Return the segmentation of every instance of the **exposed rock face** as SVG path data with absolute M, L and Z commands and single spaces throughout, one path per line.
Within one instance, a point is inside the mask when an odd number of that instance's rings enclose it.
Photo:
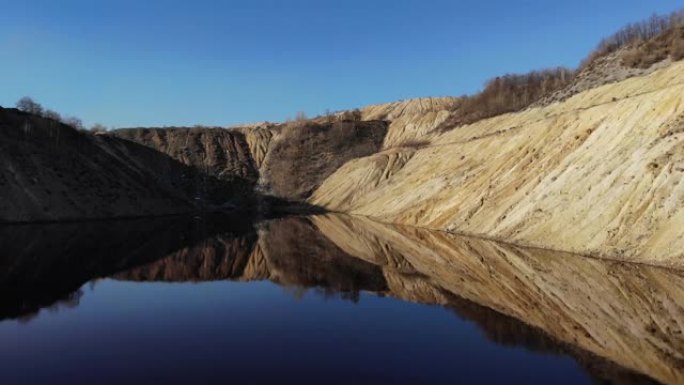
M 4 160 L 0 172 L 0 221 L 12 222 L 158 215 L 187 212 L 197 208 L 253 207 L 259 204 L 263 196 L 274 197 L 268 201 L 302 202 L 331 174 L 348 160 L 369 155 L 380 150 L 387 131 L 387 124 L 382 121 L 340 121 L 332 123 L 317 123 L 311 122 L 240 127 L 231 129 L 208 128 L 134 129 L 117 130 L 105 135 L 94 135 L 78 132 L 54 121 L 3 108 L 0 112 L 1 135 L 0 159 Z
M 422 138 L 429 145 L 410 149 L 389 149 L 367 157 L 349 161 L 323 182 L 309 200 L 312 204 L 338 211 L 373 217 L 382 221 L 479 235 L 522 244 L 625 260 L 684 267 L 684 183 L 684 63 L 679 62 L 645 76 L 632 78 L 580 93 L 561 103 L 500 116 L 457 128 L 448 132 L 429 134 Z
M 373 154 L 380 150 L 387 131 L 387 124 L 382 121 L 357 122 L 353 121 L 339 121 L 341 122 L 317 124 L 311 123 L 291 124 L 283 126 L 273 138 L 260 170 L 261 174 L 261 190 L 268 194 L 282 199 L 294 201 L 306 199 L 329 176 L 345 163 L 353 159 Z
M 280 125 L 265 125 L 240 127 L 229 129 L 212 128 L 130 129 L 114 130 L 111 135 L 144 145 L 164 153 L 202 173 L 244 188 L 233 195 L 255 194 L 255 188 L 259 186 L 259 194 L 271 196 L 287 201 L 304 201 L 320 183 L 348 160 L 372 154 L 380 150 L 388 125 L 381 121 L 339 121 L 332 123 L 299 122 Z
M 451 112 L 461 104 L 462 98 L 444 97 L 442 98 L 422 98 L 365 107 L 361 111 L 363 120 L 382 120 L 390 122 L 387 134 L 383 144 L 383 148 L 400 147 L 418 147 L 425 143 L 423 139 L 441 125 L 449 116 Z
M 141 144 L 161 152 L 184 164 L 193 168 L 199 177 L 195 182 L 199 187 L 197 193 L 201 199 L 206 199 L 215 204 L 233 203 L 231 197 L 247 197 L 251 196 L 259 176 L 257 163 L 253 159 L 252 152 L 245 135 L 241 132 L 216 128 L 179 128 L 165 129 L 145 128 L 143 129 L 124 129 L 112 131 L 112 136 L 124 139 Z M 226 191 L 210 193 L 201 190 L 205 178 L 215 178 L 235 187 L 235 191 Z
M 245 138 L 250 151 L 253 162 L 257 168 L 261 168 L 264 160 L 269 150 L 272 139 L 274 135 L 277 131 L 279 127 L 272 125 L 261 125 L 257 126 L 249 126 L 234 128 L 232 129 L 243 134 Z
M 463 103 L 461 98 L 428 98 L 378 105 L 336 116 L 280 125 L 268 124 L 222 129 L 123 129 L 103 136 L 85 136 L 53 122 L 3 110 L 0 179 L 0 221 L 49 220 L 162 214 L 189 210 L 193 204 L 215 207 L 254 206 L 265 195 L 289 202 L 304 202 L 312 207 L 373 217 L 381 221 L 477 235 L 521 244 L 616 259 L 684 268 L 684 123 L 684 63 L 664 61 L 647 70 L 615 71 L 619 52 L 597 60 L 581 74 L 568 92 L 521 112 L 506 114 L 459 127 L 443 127 Z
M 86 135 L 54 121 L 36 117 L 11 109 L 0 109 L 0 222 L 20 222 L 169 214 L 188 211 L 193 207 L 187 193 L 191 188 L 191 169 L 160 153 L 130 142 L 102 136 Z

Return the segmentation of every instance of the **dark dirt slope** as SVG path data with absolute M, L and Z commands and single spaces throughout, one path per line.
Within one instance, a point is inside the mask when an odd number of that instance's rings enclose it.
M 132 142 L 105 136 L 82 133 L 55 121 L 34 116 L 11 109 L 0 108 L 0 222 L 22 222 L 106 218 L 171 214 L 191 211 L 194 207 L 194 195 L 198 189 L 209 191 L 230 191 L 232 187 L 211 178 L 200 184 L 196 183 L 198 176 L 194 170 L 163 154 Z
M 133 128 L 110 131 L 111 136 L 141 144 L 161 152 L 186 165 L 191 167 L 204 178 L 214 178 L 234 187 L 234 191 L 225 191 L 223 195 L 239 195 L 244 196 L 251 195 L 259 175 L 244 134 L 237 131 L 218 128 Z M 203 180 L 197 180 L 196 184 L 201 184 Z
M 199 208 L 254 207 L 264 195 L 271 196 L 273 202 L 302 201 L 329 175 L 350 159 L 371 154 L 379 150 L 387 130 L 386 122 L 291 123 L 277 127 L 273 146 L 264 146 L 254 137 L 249 144 L 244 131 L 208 128 L 127 129 L 97 135 L 81 132 L 55 121 L 24 113 L 14 109 L 0 109 L 0 222 L 27 222 L 165 215 L 186 212 Z M 259 162 L 254 161 L 251 147 L 265 149 Z M 257 191 L 257 185 L 264 180 L 266 188 Z

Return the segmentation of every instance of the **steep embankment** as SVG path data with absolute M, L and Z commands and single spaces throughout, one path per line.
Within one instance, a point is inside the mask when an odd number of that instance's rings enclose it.
M 684 63 L 676 63 L 645 76 L 635 77 L 582 92 L 562 102 L 496 117 L 443 132 L 431 131 L 420 137 L 423 145 L 410 148 L 391 148 L 374 155 L 348 162 L 330 177 L 314 193 L 309 202 L 331 209 L 378 218 L 383 221 L 480 235 L 522 244 L 628 260 L 682 267 L 684 244 L 684 183 Z
M 124 129 L 112 131 L 109 136 L 124 139 L 131 142 L 140 144 L 158 151 L 193 169 L 196 177 L 193 182 L 197 188 L 195 192 L 197 200 L 210 203 L 214 205 L 235 204 L 248 204 L 259 176 L 258 169 L 245 134 L 241 132 L 217 128 L 141 128 L 139 129 Z M 231 188 L 215 191 L 206 188 L 206 179 L 213 179 Z M 241 197 L 237 200 L 228 198 L 232 197 Z
M 329 176 L 348 161 L 373 154 L 381 149 L 387 130 L 387 124 L 383 121 L 339 121 L 339 122 L 319 124 L 307 123 L 299 123 L 284 125 L 274 136 L 260 170 L 260 189 L 268 194 L 285 200 L 294 201 L 305 200 Z
M 445 122 L 453 110 L 461 104 L 463 98 L 449 97 L 441 98 L 426 98 L 407 100 L 391 103 L 369 106 L 360 110 L 362 120 L 380 120 L 389 122 L 387 134 L 383 143 L 383 148 L 400 147 L 419 147 L 424 144 L 423 138 Z
M 210 128 L 142 128 L 114 130 L 110 135 L 144 145 L 168 155 L 180 162 L 191 167 L 202 175 L 207 175 L 232 184 L 239 188 L 238 194 L 265 195 L 288 201 L 301 201 L 307 198 L 322 181 L 349 160 L 373 154 L 381 149 L 388 125 L 383 121 L 371 121 L 297 122 L 275 125 L 244 126 L 230 129 Z
M 349 160 L 380 151 L 388 126 L 382 121 L 295 122 L 281 125 L 268 124 L 227 129 L 211 128 L 127 129 L 96 135 L 77 131 L 53 120 L 3 108 L 0 112 L 0 198 L 0 222 L 48 221 L 161 215 L 188 212 L 195 209 L 210 209 L 258 206 L 265 196 L 270 203 L 302 202 L 330 175 Z
M 22 113 L 14 109 L 0 109 L 0 222 L 21 222 L 170 214 L 188 211 L 192 208 L 187 192 L 193 189 L 188 168 L 168 157 L 140 145 L 108 137 L 84 134 L 57 122 Z

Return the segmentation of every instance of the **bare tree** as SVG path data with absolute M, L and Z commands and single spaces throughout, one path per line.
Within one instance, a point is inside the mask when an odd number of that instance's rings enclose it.
M 300 122 L 307 120 L 307 116 L 306 115 L 303 111 L 298 111 L 300 112 L 297 112 L 295 117 L 295 121 Z
M 83 130 L 84 128 L 82 121 L 79 118 L 75 117 L 66 117 L 61 121 L 65 124 L 72 127 L 73 128 L 79 130 Z
M 684 10 L 680 10 L 666 16 L 652 15 L 648 20 L 629 24 L 611 36 L 602 40 L 596 49 L 581 63 L 580 68 L 584 68 L 591 64 L 598 58 L 616 51 L 624 47 L 630 46 L 632 52 L 628 53 L 628 65 L 636 65 L 647 66 L 666 57 L 670 48 L 662 45 L 665 43 L 673 45 L 678 40 L 682 39 L 681 34 L 674 33 L 676 28 L 684 25 Z M 660 36 L 669 32 L 673 35 L 673 39 L 662 39 L 660 43 L 661 47 L 645 44 Z M 647 51 L 661 51 L 655 53 Z
M 360 110 L 359 109 L 356 109 L 352 110 L 345 111 L 341 114 L 340 115 L 340 120 L 345 121 L 361 121 L 362 119 L 362 114 Z
M 672 58 L 672 60 L 677 61 L 683 59 L 684 59 L 684 39 L 679 39 L 674 42 L 671 48 L 671 50 L 670 54 Z
M 55 121 L 61 121 L 62 119 L 61 115 L 58 112 L 48 109 L 44 111 L 43 116 L 44 118 L 51 119 Z
M 21 111 L 29 113 L 35 115 L 42 115 L 43 111 L 43 107 L 38 103 L 29 97 L 22 97 L 16 104 L 17 109 Z
M 509 74 L 489 80 L 481 92 L 472 96 L 465 97 L 459 108 L 459 112 L 453 115 L 450 119 L 451 126 L 471 123 L 486 118 L 509 112 L 519 111 L 538 101 L 545 96 L 563 88 L 569 84 L 574 77 L 574 71 L 562 67 L 558 68 L 534 71 L 524 74 Z

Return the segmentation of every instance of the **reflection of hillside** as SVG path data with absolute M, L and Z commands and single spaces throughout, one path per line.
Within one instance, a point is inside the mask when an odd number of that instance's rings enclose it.
M 475 322 L 487 337 L 498 344 L 520 346 L 545 354 L 571 354 L 598 382 L 643 383 L 649 381 L 640 372 L 667 383 L 684 382 L 684 341 L 681 333 L 684 315 L 684 277 L 679 273 L 655 268 L 589 259 L 573 255 L 518 247 L 489 241 L 409 228 L 388 226 L 360 218 L 332 215 L 310 217 L 293 217 L 257 223 L 255 232 L 250 224 L 237 228 L 229 222 L 217 224 L 179 220 L 141 221 L 140 232 L 128 221 L 119 229 L 113 224 L 63 225 L 42 229 L 44 238 L 29 237 L 36 230 L 5 229 L 1 239 L 13 239 L 19 242 L 1 246 L 14 258 L 4 257 L 0 286 L 3 290 L 0 314 L 11 317 L 34 313 L 42 306 L 63 306 L 55 302 L 66 297 L 66 304 L 77 304 L 76 289 L 88 280 L 108 275 L 120 280 L 186 282 L 220 280 L 250 281 L 267 279 L 297 291 L 312 287 L 326 295 L 338 295 L 355 301 L 362 290 L 396 297 L 407 301 L 444 306 L 462 318 Z
M 319 216 L 312 219 L 323 234 L 349 253 L 382 266 L 392 294 L 402 298 L 419 299 L 426 296 L 424 286 L 431 286 L 517 319 L 543 331 L 554 338 L 668 383 L 684 383 L 684 276 L 679 272 L 644 266 L 618 263 L 537 249 L 528 249 L 501 243 L 405 227 L 388 226 L 367 220 L 338 216 Z M 414 278 L 405 280 L 407 271 L 424 278 L 419 286 Z M 427 302 L 449 305 L 447 298 L 438 298 L 434 301 L 428 298 Z
M 220 235 L 191 246 L 181 249 L 162 259 L 115 275 L 115 279 L 139 281 L 164 281 L 177 282 L 190 281 L 235 280 L 246 281 L 267 279 L 285 286 L 305 288 L 318 287 L 329 293 L 342 293 L 352 299 L 358 298 L 359 290 L 383 291 L 387 288 L 381 269 L 376 265 L 348 255 L 323 236 L 306 218 L 289 218 L 268 221 L 259 225 L 259 241 L 254 248 L 256 236 L 252 234 L 238 238 Z
M 658 382 L 644 375 L 617 365 L 609 360 L 586 351 L 579 347 L 559 341 L 542 330 L 529 325 L 522 321 L 469 301 L 450 294 L 447 307 L 457 314 L 459 318 L 474 322 L 488 339 L 500 345 L 511 346 L 522 346 L 529 350 L 539 353 L 560 355 L 561 354 L 569 354 L 592 376 L 597 384 L 654 384 Z
M 0 318 L 29 317 L 44 307 L 60 307 L 59 303 L 68 304 L 78 303 L 75 293 L 86 282 L 154 261 L 182 248 L 197 242 L 220 231 L 236 235 L 252 232 L 252 241 L 256 237 L 250 223 L 228 217 L 219 217 L 202 220 L 182 217 L 170 218 L 32 225 L 24 225 L 0 227 L 0 314 Z

